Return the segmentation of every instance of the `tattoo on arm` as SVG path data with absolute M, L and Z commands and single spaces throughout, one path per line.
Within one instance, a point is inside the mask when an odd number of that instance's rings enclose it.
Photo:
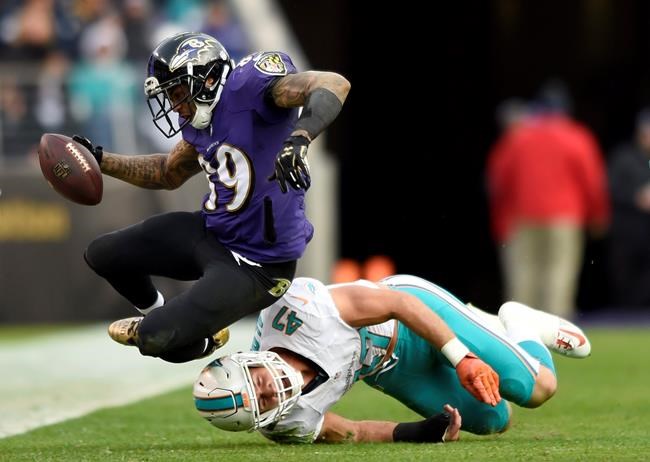
M 350 84 L 345 78 L 338 74 L 331 72 L 310 71 L 294 74 L 290 74 L 281 78 L 275 82 L 271 90 L 271 95 L 275 104 L 280 107 L 289 108 L 298 107 L 304 105 L 306 99 L 310 92 L 317 88 L 324 88 L 329 90 L 337 96 L 342 104 L 345 100 L 350 88 Z
M 164 173 L 163 179 L 168 189 L 174 189 L 179 187 L 188 179 L 202 170 L 198 160 L 198 153 L 192 145 L 182 139 L 176 146 L 167 159 L 166 166 Z
M 179 187 L 189 178 L 199 172 L 201 168 L 197 161 L 198 154 L 192 145 L 182 140 L 177 144 L 169 155 L 159 154 L 128 156 L 105 152 L 102 164 L 102 172 L 108 175 L 140 187 L 148 189 L 175 189 Z

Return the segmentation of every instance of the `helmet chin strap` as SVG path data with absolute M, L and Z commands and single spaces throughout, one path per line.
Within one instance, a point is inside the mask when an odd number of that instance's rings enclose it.
M 196 129 L 205 129 L 210 123 L 213 109 L 216 104 L 216 102 L 210 105 L 206 104 L 195 103 L 195 112 L 193 117 L 189 124 Z
M 214 83 L 210 90 L 214 89 L 214 86 L 218 86 L 214 101 L 210 104 L 206 104 L 195 102 L 195 113 L 190 123 L 191 126 L 197 129 L 205 129 L 210 123 L 212 116 L 212 112 L 219 100 L 224 86 L 231 69 L 232 61 L 231 64 L 224 64 L 224 68 L 222 72 L 220 81 Z

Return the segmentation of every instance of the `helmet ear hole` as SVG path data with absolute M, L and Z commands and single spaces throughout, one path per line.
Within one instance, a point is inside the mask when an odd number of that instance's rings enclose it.
M 218 84 L 218 79 L 211 73 L 205 80 L 205 88 L 209 91 L 213 91 L 216 87 Z

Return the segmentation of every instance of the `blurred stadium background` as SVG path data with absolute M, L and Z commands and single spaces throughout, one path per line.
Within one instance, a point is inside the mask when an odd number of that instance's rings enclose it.
M 172 32 L 191 29 L 213 33 L 237 59 L 253 49 L 287 50 L 301 69 L 337 70 L 351 80 L 352 90 L 341 115 L 309 153 L 315 182 L 308 197 L 308 211 L 316 226 L 316 236 L 298 272 L 328 280 L 336 261 L 343 258 L 362 262 L 375 255 L 388 255 L 399 272 L 416 274 L 441 284 L 463 299 L 495 311 L 502 300 L 503 290 L 495 247 L 490 234 L 484 177 L 486 155 L 499 132 L 493 114 L 498 103 L 511 96 L 530 98 L 548 77 L 561 77 L 573 92 L 575 117 L 593 129 L 605 154 L 632 135 L 637 110 L 650 104 L 650 3 L 642 0 L 590 0 L 531 2 L 512 0 L 464 1 L 435 4 L 387 1 L 382 4 L 341 0 L 3 0 L 0 4 L 0 325 L 105 321 L 132 314 L 130 307 L 84 265 L 82 252 L 92 237 L 168 209 L 195 209 L 206 188 L 201 176 L 174 192 L 144 191 L 106 178 L 103 204 L 92 208 L 74 205 L 57 196 L 42 179 L 35 152 L 42 132 L 82 133 L 112 151 L 131 153 L 165 152 L 169 147 L 152 125 L 141 89 L 146 60 L 154 44 Z M 581 321 L 610 324 L 646 322 L 650 317 L 648 306 L 629 310 L 614 303 L 607 275 L 606 239 L 588 242 L 579 289 L 578 305 Z M 162 280 L 163 290 L 172 293 L 183 286 Z

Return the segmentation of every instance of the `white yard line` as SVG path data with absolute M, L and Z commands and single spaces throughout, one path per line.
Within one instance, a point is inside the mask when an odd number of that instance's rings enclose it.
M 141 356 L 136 348 L 122 346 L 112 341 L 106 333 L 107 324 L 74 331 L 34 338 L 27 341 L 0 345 L 0 438 L 18 434 L 42 426 L 81 416 L 101 408 L 129 403 L 192 383 L 209 358 L 182 364 L 167 363 L 159 359 Z M 245 319 L 231 326 L 230 341 L 223 349 L 217 351 L 213 356 L 249 349 L 254 329 L 254 319 Z

